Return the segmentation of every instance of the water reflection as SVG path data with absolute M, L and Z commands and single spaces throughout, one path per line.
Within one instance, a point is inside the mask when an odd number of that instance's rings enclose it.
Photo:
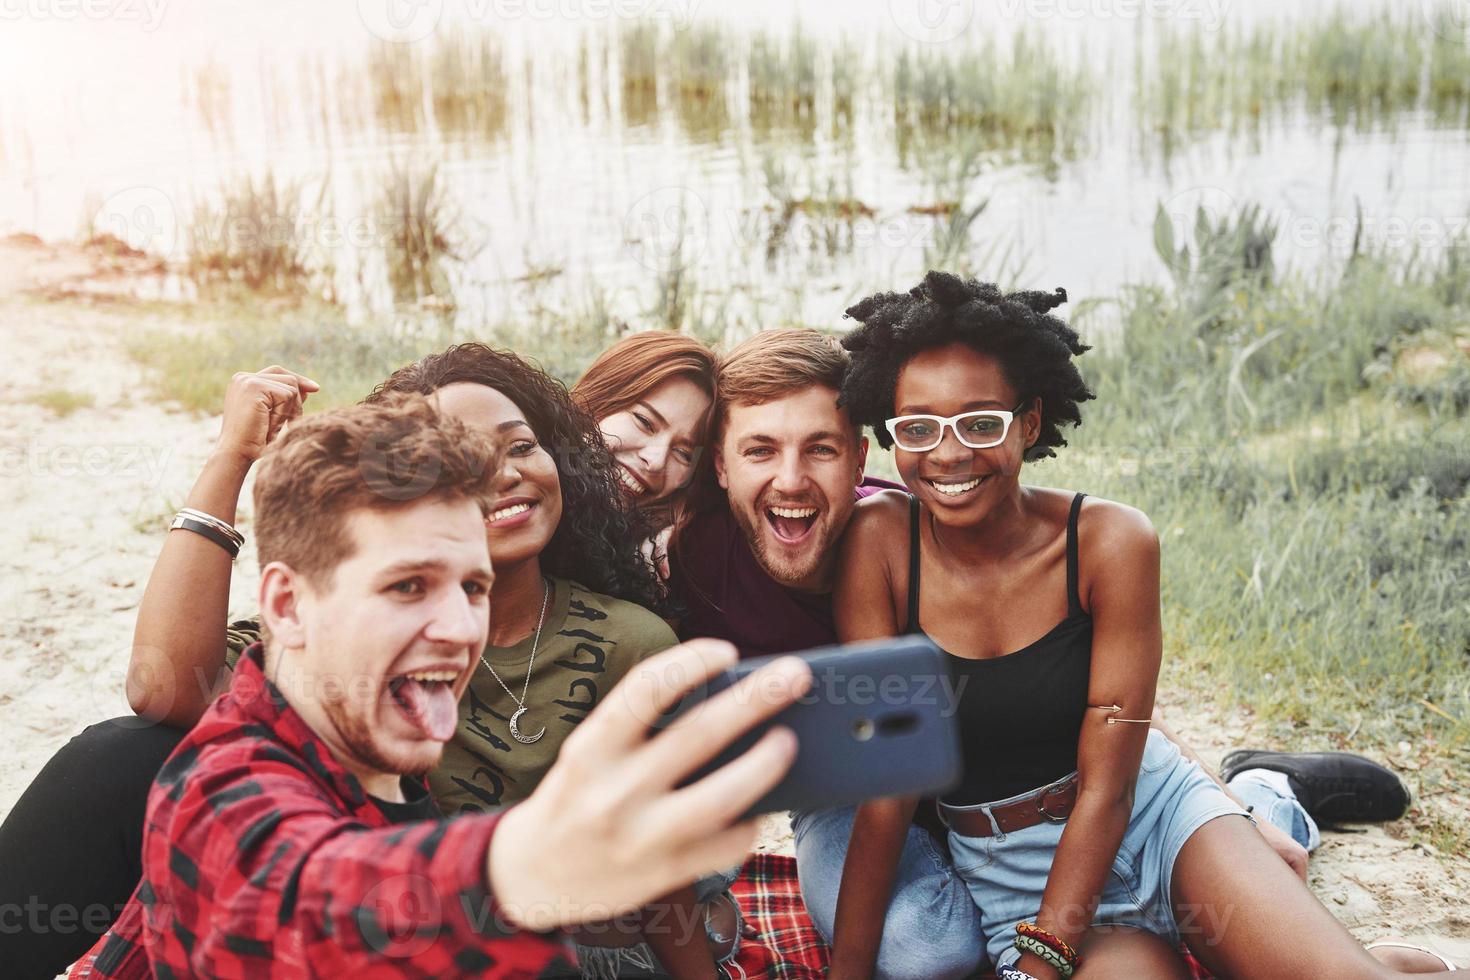
M 1258 203 L 1276 217 L 1283 260 L 1317 262 L 1335 246 L 1321 230 L 1360 209 L 1372 223 L 1438 217 L 1447 240 L 1470 199 L 1470 44 L 1445 7 L 1317 4 L 1305 15 L 1275 18 L 1264 5 L 1241 3 L 1218 29 L 1185 20 L 1110 25 L 1095 38 L 1057 22 L 982 21 L 946 44 L 914 43 L 887 21 L 835 15 L 810 23 L 787 14 L 759 26 L 662 18 L 554 23 L 445 22 L 415 44 L 384 40 L 338 12 L 292 48 L 272 45 L 281 26 L 263 13 L 242 36 L 196 49 L 168 32 L 129 42 L 152 57 L 106 99 L 98 91 L 118 65 L 103 60 L 95 77 L 31 61 L 0 101 L 0 227 L 63 237 L 104 221 L 125 242 L 176 258 L 198 281 L 282 284 L 295 277 L 359 310 L 431 304 L 474 320 L 513 310 L 547 285 L 614 316 L 688 320 L 691 290 L 723 297 L 722 314 L 830 322 L 846 296 L 911 281 L 925 265 L 940 265 L 1018 281 L 1043 274 L 1085 296 L 1158 271 L 1151 235 L 1159 202 L 1172 214 L 1192 213 L 1192 199 L 1218 190 L 1231 208 Z M 36 95 L 49 85 L 85 112 L 49 112 Z M 87 114 L 98 104 L 116 111 L 99 124 Z

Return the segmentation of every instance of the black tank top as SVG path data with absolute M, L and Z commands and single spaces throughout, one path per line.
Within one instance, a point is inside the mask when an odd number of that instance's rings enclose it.
M 1082 609 L 1078 591 L 1077 521 L 1084 494 L 1075 494 L 1067 522 L 1067 616 L 1040 639 L 1017 651 L 997 657 L 978 659 L 947 654 L 959 701 L 958 715 L 964 758 L 964 774 L 961 784 L 943 799 L 952 805 L 968 805 L 999 801 L 1045 785 L 1071 773 L 1077 766 L 1077 744 L 1087 703 L 1093 629 L 1091 616 Z M 918 499 L 910 496 L 910 543 L 907 633 L 923 633 L 919 618 L 920 581 Z

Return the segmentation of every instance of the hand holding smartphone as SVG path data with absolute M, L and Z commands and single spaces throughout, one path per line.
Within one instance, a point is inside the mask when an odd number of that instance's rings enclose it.
M 752 807 L 750 813 L 834 807 L 879 797 L 938 795 L 953 787 L 961 777 L 962 759 L 956 719 L 958 696 L 944 654 L 926 636 L 910 636 L 819 648 L 795 654 L 808 662 L 813 674 L 813 687 L 792 705 L 736 741 L 685 782 L 694 781 L 739 756 L 775 724 L 793 729 L 799 744 L 796 760 L 783 780 Z M 690 695 L 655 727 L 660 728 L 775 658 L 745 660 L 712 679 L 698 695 Z

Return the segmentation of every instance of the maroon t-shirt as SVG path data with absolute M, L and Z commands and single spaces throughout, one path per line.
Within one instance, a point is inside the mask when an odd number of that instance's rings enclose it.
M 682 530 L 675 558 L 670 563 L 670 587 L 687 610 L 680 623 L 680 639 L 707 636 L 728 640 L 736 646 L 742 658 L 797 651 L 837 643 L 830 593 L 805 593 L 786 588 L 770 578 L 754 557 L 746 538 L 727 508 L 722 507 L 700 516 Z M 885 489 L 905 489 L 898 484 L 867 476 L 853 492 L 857 500 Z

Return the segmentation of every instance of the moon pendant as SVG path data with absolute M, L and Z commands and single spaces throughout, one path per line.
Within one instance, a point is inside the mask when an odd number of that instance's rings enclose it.
M 524 707 L 520 707 L 514 713 L 509 722 L 509 730 L 513 737 L 522 744 L 530 744 L 539 740 L 545 733 L 544 727 L 535 734 L 530 736 L 522 735 L 518 728 L 518 718 L 528 710 Z

